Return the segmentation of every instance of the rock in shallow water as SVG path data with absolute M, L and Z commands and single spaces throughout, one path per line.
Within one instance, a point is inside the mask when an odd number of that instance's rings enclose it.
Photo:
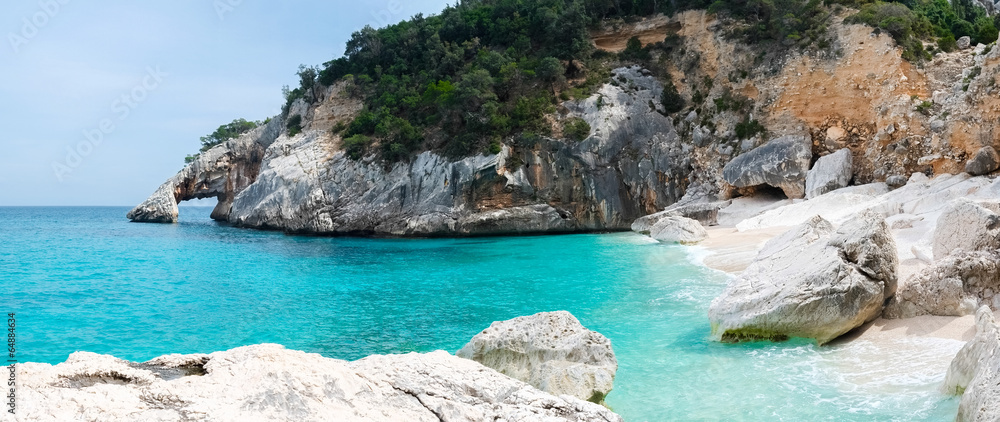
M 1000 420 L 1000 332 L 991 309 L 984 306 L 976 312 L 976 336 L 961 349 L 952 362 L 947 373 L 943 389 L 952 394 L 962 394 L 958 415 L 956 420 L 960 422 L 973 421 L 982 422 Z
M 601 334 L 587 329 L 569 312 L 557 311 L 515 318 L 511 320 L 494 322 L 489 328 L 478 334 L 455 355 L 477 361 L 504 374 L 525 382 L 546 392 L 556 395 L 569 395 L 600 404 L 611 390 L 618 364 L 609 340 Z
M 669 243 L 694 244 L 699 242 L 707 238 L 708 234 L 704 227 L 697 221 L 689 218 L 674 216 L 667 216 L 656 222 L 651 228 L 649 233 L 651 237 L 659 241 Z
M 539 421 L 622 421 L 621 417 L 601 406 L 567 396 L 556 397 L 469 360 L 458 358 L 442 351 L 420 354 L 373 356 L 353 362 L 325 358 L 320 355 L 288 350 L 278 345 L 255 345 L 206 355 L 174 356 L 153 362 L 160 366 L 196 365 L 204 368 L 204 375 L 182 377 L 167 382 L 151 371 L 112 357 L 82 352 L 72 354 L 67 362 L 55 366 L 29 363 L 18 366 L 19 395 L 18 420 L 45 421 L 100 421 L 115 420 L 170 421 L 208 420 L 213 421 L 260 421 L 283 420 L 308 421 L 471 421 L 498 420 Z M 12 415 L 5 412 L 0 421 L 13 421 Z
M 834 230 L 830 223 L 817 216 L 768 242 L 748 268 L 728 285 L 720 297 L 713 300 L 709 310 L 713 336 L 721 341 L 737 341 L 761 339 L 781 340 L 790 337 L 814 338 L 821 345 L 880 315 L 884 301 L 895 293 L 897 258 L 895 243 L 884 220 L 879 214 L 867 212 Z

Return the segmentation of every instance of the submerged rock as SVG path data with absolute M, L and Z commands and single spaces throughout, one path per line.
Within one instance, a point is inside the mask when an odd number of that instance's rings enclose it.
M 812 156 L 812 146 L 808 137 L 791 135 L 774 139 L 759 147 L 735 158 L 726 165 L 723 170 L 723 176 L 726 182 L 737 188 L 752 187 L 762 185 L 767 185 L 781 189 L 788 198 L 803 198 L 805 194 L 805 182 Z
M 570 312 L 558 311 L 515 318 L 511 320 L 494 322 L 490 327 L 478 334 L 455 355 L 477 361 L 506 375 L 528 383 L 541 390 L 556 395 L 568 395 L 599 404 L 611 390 L 618 365 L 609 339 L 600 334 L 586 329 Z
M 944 388 L 948 393 L 962 395 L 958 414 L 956 420 L 960 422 L 983 422 L 1000 420 L 1000 332 L 991 309 L 983 306 L 976 313 L 976 336 L 962 348 L 951 363 L 945 379 Z
M 897 258 L 895 243 L 883 218 L 875 212 L 866 212 L 860 216 L 845 223 L 836 232 L 829 222 L 817 216 L 769 241 L 746 270 L 729 284 L 721 295 L 712 302 L 709 311 L 713 336 L 721 341 L 739 341 L 759 339 L 781 340 L 790 337 L 812 338 L 822 345 L 880 315 L 883 303 L 895 293 Z
M 621 417 L 602 406 L 567 396 L 554 396 L 474 362 L 440 351 L 424 354 L 373 356 L 353 362 L 325 358 L 320 355 L 288 350 L 278 345 L 255 345 L 204 355 L 163 357 L 149 363 L 162 368 L 192 366 L 202 368 L 203 372 L 168 380 L 162 378 L 155 372 L 112 357 L 82 352 L 75 353 L 64 363 L 55 366 L 30 363 L 18 365 L 18 420 L 45 421 L 87 420 L 187 421 L 191 420 L 242 421 L 292 420 L 299 421 L 470 421 L 497 420 L 592 421 L 622 421 Z M 0 420 L 13 421 L 13 417 L 5 412 Z
M 849 149 L 844 148 L 832 154 L 821 157 L 807 174 L 806 181 L 806 198 L 811 199 L 831 191 L 848 186 L 852 177 L 853 163 L 851 152 Z
M 989 251 L 962 251 L 948 256 L 923 270 L 900 285 L 897 293 L 885 309 L 884 318 L 909 318 L 922 315 L 953 316 L 969 315 L 982 305 L 1000 308 L 1000 249 Z

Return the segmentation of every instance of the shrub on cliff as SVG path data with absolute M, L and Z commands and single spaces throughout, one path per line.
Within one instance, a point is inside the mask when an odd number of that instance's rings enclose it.
M 351 159 L 358 159 L 362 157 L 365 150 L 371 142 L 370 138 L 364 135 L 354 135 L 343 139 L 343 148 Z
M 862 5 L 858 13 L 849 17 L 845 22 L 866 24 L 888 33 L 904 51 L 903 56 L 906 60 L 917 61 L 931 57 L 923 48 L 922 39 L 939 38 L 938 45 L 941 50 L 946 52 L 954 50 L 954 40 L 963 36 L 969 36 L 974 44 L 979 43 L 988 44 L 997 40 L 998 30 L 997 22 L 986 15 L 985 9 L 967 0 L 905 0 L 900 3 L 873 2 Z
M 288 130 L 288 136 L 292 137 L 298 135 L 302 130 L 301 124 L 302 122 L 302 115 L 297 114 L 287 119 L 286 127 Z
M 661 102 L 664 107 L 665 112 L 668 114 L 679 112 L 685 107 L 685 101 L 679 93 L 671 80 L 668 79 L 664 84 L 664 88 L 661 97 Z
M 248 121 L 245 119 L 235 119 L 231 122 L 220 126 L 212 133 L 206 136 L 200 138 L 202 146 L 200 150 L 202 153 L 215 146 L 237 137 L 256 128 L 265 123 L 260 121 Z
M 590 135 L 591 127 L 586 121 L 580 118 L 569 118 L 564 124 L 563 132 L 566 138 L 576 141 L 581 141 L 585 139 Z

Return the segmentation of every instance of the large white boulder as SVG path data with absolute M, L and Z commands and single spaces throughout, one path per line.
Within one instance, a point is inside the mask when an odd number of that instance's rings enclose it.
M 811 170 L 807 173 L 806 180 L 806 189 L 805 194 L 807 199 L 811 199 L 831 191 L 842 188 L 847 186 L 851 180 L 853 171 L 853 159 L 851 151 L 847 147 L 833 153 L 819 158 Z
M 944 388 L 949 393 L 962 395 L 958 415 L 956 420 L 960 422 L 974 421 L 981 422 L 1000 420 L 1000 332 L 991 309 L 983 306 L 976 313 L 976 336 L 962 348 L 951 363 L 945 379 Z
M 938 260 L 957 250 L 974 251 L 999 249 L 1000 245 L 1000 205 L 988 202 L 977 202 L 964 198 L 959 198 L 950 202 L 938 219 L 933 238 L 933 251 L 934 259 Z
M 705 228 L 696 220 L 679 216 L 667 216 L 658 220 L 649 230 L 649 235 L 653 238 L 662 242 L 669 243 L 694 244 L 699 242 L 707 238 L 708 234 Z
M 844 224 L 836 232 L 829 222 L 817 216 L 768 242 L 748 268 L 730 283 L 721 295 L 712 302 L 709 311 L 713 338 L 724 341 L 767 339 L 778 340 L 790 337 L 814 338 L 821 345 L 881 315 L 883 302 L 895 293 L 898 260 L 895 243 L 883 218 L 875 212 L 866 212 Z
M 32 363 L 18 364 L 18 421 L 185 421 L 196 420 L 221 421 L 473 421 L 496 420 L 551 421 L 622 421 L 620 417 L 602 406 L 567 396 L 556 397 L 467 359 L 461 359 L 442 351 L 423 354 L 373 356 L 353 362 L 325 358 L 317 354 L 288 350 L 278 345 L 254 345 L 208 355 L 170 356 L 139 365 L 110 357 L 80 351 L 58 366 Z M 15 421 L 14 415 L 4 412 L 0 421 Z
M 768 185 L 782 189 L 786 196 L 794 199 L 803 198 L 805 194 L 805 180 L 812 157 L 812 142 L 807 136 L 789 135 L 774 139 L 752 150 L 739 155 L 726 164 L 723 170 L 723 177 L 726 182 L 736 188 L 743 188 Z
M 556 395 L 568 395 L 600 404 L 611 390 L 618 364 L 609 339 L 598 333 L 587 329 L 568 311 L 542 313 L 496 322 L 476 336 L 458 352 L 457 356 L 477 361 L 506 375 L 528 383 L 541 390 Z

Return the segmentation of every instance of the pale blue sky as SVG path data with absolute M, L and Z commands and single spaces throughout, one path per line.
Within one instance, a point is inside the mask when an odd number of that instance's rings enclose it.
M 282 85 L 297 85 L 296 71 L 299 64 L 319 64 L 341 55 L 349 35 L 367 24 L 378 27 L 417 15 L 439 13 L 449 2 L 445 0 L 302 1 L 222 0 L 88 1 L 77 0 L 5 1 L 0 16 L 0 113 L 3 130 L 0 134 L 0 205 L 136 205 L 182 167 L 184 155 L 198 151 L 199 137 L 236 118 L 263 119 L 280 112 Z M 68 148 L 89 154 L 72 156 Z

